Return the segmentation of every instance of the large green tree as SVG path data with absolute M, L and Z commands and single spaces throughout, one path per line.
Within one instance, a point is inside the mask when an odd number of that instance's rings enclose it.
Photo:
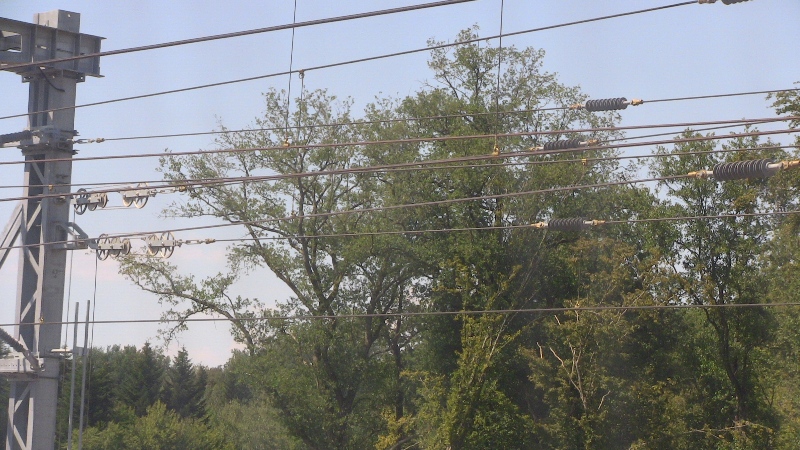
M 192 364 L 185 348 L 181 348 L 164 375 L 164 386 L 161 397 L 167 408 L 174 411 L 184 418 L 202 418 L 206 415 L 203 398 L 205 392 L 207 377 L 205 368 Z
M 322 90 L 302 92 L 297 100 L 273 89 L 264 94 L 266 110 L 249 131 L 222 134 L 218 146 L 237 151 L 162 158 L 163 178 L 186 189 L 183 198 L 165 209 L 166 216 L 212 219 L 241 227 L 246 239 L 230 246 L 226 270 L 202 279 L 164 261 L 134 256 L 122 259 L 122 273 L 170 307 L 164 317 L 178 320 L 166 337 L 182 330 L 195 313 L 229 318 L 234 338 L 246 347 L 223 368 L 211 371 L 204 397 L 209 407 L 208 426 L 238 448 L 383 449 L 572 448 L 767 448 L 787 444 L 800 433 L 793 383 L 800 368 L 776 359 L 795 360 L 799 343 L 794 315 L 776 315 L 767 308 L 718 307 L 795 300 L 776 280 L 795 275 L 796 223 L 753 214 L 796 207 L 797 178 L 720 182 L 683 176 L 725 162 L 788 155 L 755 138 L 741 136 L 720 147 L 689 131 L 683 137 L 698 140 L 660 149 L 648 170 L 665 181 L 651 189 L 627 185 L 643 167 L 621 167 L 614 147 L 599 145 L 620 135 L 612 130 L 619 115 L 566 107 L 586 100 L 586 96 L 544 69 L 544 52 L 535 49 L 497 48 L 475 40 L 476 28 L 457 35 L 462 44 L 430 52 L 431 79 L 406 98 L 376 98 L 356 125 L 350 99 L 342 101 Z M 182 423 L 157 403 L 160 372 L 134 370 L 144 357 L 136 351 L 126 372 L 151 379 L 145 385 L 128 375 L 118 378 L 123 388 L 113 398 L 115 414 L 98 413 L 98 423 L 115 416 L 118 426 L 102 436 L 116 440 L 152 417 L 174 428 Z M 179 354 L 167 373 L 162 399 L 182 416 L 199 416 L 189 408 L 200 395 L 187 354 Z M 292 293 L 287 300 L 235 296 L 236 282 L 256 270 L 270 270 Z M 537 229 L 529 225 L 559 217 L 617 221 L 582 233 Z M 579 155 L 530 151 L 565 137 L 594 143 Z M 623 223 L 632 219 L 727 214 L 732 217 L 663 223 Z M 624 310 L 665 305 L 709 306 L 693 311 Z M 540 314 L 481 313 L 487 310 L 565 308 Z M 788 94 L 778 98 L 779 112 L 796 112 L 796 98 Z M 151 357 L 153 367 L 166 367 L 166 361 Z M 789 249 L 776 245 L 776 237 L 785 238 Z
M 767 248 L 775 223 L 773 218 L 758 213 L 773 211 L 783 206 L 773 194 L 778 179 L 760 179 L 725 181 L 679 177 L 701 169 L 709 169 L 720 163 L 766 158 L 784 159 L 787 155 L 782 151 L 768 148 L 775 145 L 770 142 L 760 143 L 758 137 L 734 137 L 720 149 L 741 151 L 718 152 L 719 146 L 713 141 L 700 141 L 677 144 L 672 151 L 661 149 L 663 156 L 672 153 L 673 157 L 656 159 L 651 169 L 657 176 L 676 177 L 661 183 L 672 202 L 668 210 L 675 216 L 701 216 L 699 220 L 685 221 L 675 226 L 679 234 L 667 256 L 674 268 L 673 282 L 662 295 L 678 303 L 710 306 L 765 303 L 768 299 L 769 278 L 763 269 Z M 690 421 L 690 426 L 701 431 L 694 435 L 714 446 L 720 437 L 731 445 L 745 445 L 765 448 L 773 442 L 773 431 L 778 424 L 767 383 L 772 357 L 770 353 L 776 338 L 777 322 L 771 308 L 707 308 L 686 314 L 692 327 L 691 334 L 685 338 L 687 349 L 684 362 L 697 374 L 688 399 L 703 406 Z M 735 215 L 727 218 L 701 219 L 705 216 L 727 215 Z M 699 134 L 687 132 L 683 138 L 697 138 Z
M 545 112 L 532 110 L 545 106 L 575 104 L 586 98 L 577 89 L 561 85 L 554 74 L 543 71 L 543 51 L 500 49 L 469 42 L 450 52 L 433 50 L 430 65 L 436 81 L 408 98 L 379 100 L 368 107 L 364 126 L 332 125 L 352 121 L 349 101 L 340 102 L 323 91 L 303 92 L 290 113 L 284 94 L 272 90 L 265 94 L 266 112 L 253 131 L 225 134 L 219 145 L 254 151 L 163 158 L 165 178 L 180 185 L 198 179 L 250 178 L 240 183 L 207 184 L 187 190 L 187 200 L 173 204 L 166 214 L 189 218 L 207 216 L 242 225 L 250 240 L 230 248 L 229 271 L 201 280 L 180 273 L 175 266 L 149 259 L 128 258 L 121 270 L 138 285 L 174 307 L 166 316 L 181 319 L 197 313 L 214 313 L 231 319 L 234 336 L 246 345 L 252 357 L 255 384 L 282 410 L 286 427 L 311 448 L 361 448 L 374 444 L 376 435 L 418 408 L 408 400 L 414 387 L 402 376 L 405 370 L 421 369 L 443 374 L 473 359 L 462 355 L 462 321 L 449 319 L 422 321 L 368 315 L 403 312 L 423 308 L 451 311 L 529 305 L 531 276 L 535 264 L 520 248 L 532 234 L 519 240 L 504 231 L 443 234 L 373 235 L 377 231 L 415 232 L 437 228 L 498 226 L 576 212 L 590 199 L 570 193 L 545 199 L 493 198 L 426 208 L 398 208 L 394 205 L 483 196 L 606 179 L 609 166 L 600 163 L 574 172 L 565 165 L 544 167 L 533 164 L 510 167 L 484 161 L 477 166 L 439 170 L 362 172 L 354 169 L 361 166 L 392 163 L 513 152 L 569 135 L 538 136 L 536 132 L 612 124 L 615 117 L 568 109 Z M 280 315 L 325 315 L 329 320 L 277 320 L 262 301 L 233 296 L 229 290 L 242 273 L 259 266 L 269 268 L 294 294 L 278 308 Z M 520 326 L 498 328 L 479 318 L 463 342 L 486 337 L 503 340 Z M 485 134 L 529 133 L 524 137 L 425 143 L 417 138 Z M 374 145 L 335 145 L 353 141 L 391 139 L 407 141 Z M 474 422 L 475 408 L 468 408 L 454 425 Z M 479 377 L 468 391 L 480 393 L 490 380 Z M 251 178 L 276 173 L 284 176 L 269 183 Z M 409 120 L 419 116 L 458 115 L 451 119 Z M 426 340 L 419 359 L 412 358 L 424 332 Z M 365 319 L 343 319 L 339 314 L 366 313 Z M 458 35 L 459 41 L 475 38 L 476 29 Z M 474 285 L 484 286 L 478 296 L 469 293 Z M 379 413 L 389 404 L 388 424 Z M 452 439 L 467 444 L 453 427 Z M 389 212 L 368 212 L 372 208 L 387 208 Z M 497 77 L 498 64 L 502 64 L 499 85 Z M 401 432 L 398 441 L 410 438 Z M 379 123 L 383 119 L 407 119 Z
M 468 161 L 443 167 L 372 175 L 386 204 L 434 203 L 389 215 L 395 226 L 414 233 L 410 239 L 421 250 L 422 264 L 431 268 L 414 282 L 423 304 L 431 310 L 454 312 L 543 306 L 564 295 L 564 287 L 542 276 L 542 266 L 549 263 L 551 251 L 575 239 L 574 235 L 545 238 L 544 231 L 501 229 L 556 217 L 592 216 L 625 218 L 632 206 L 648 198 L 627 190 L 571 192 L 568 186 L 616 181 L 615 164 L 606 162 L 583 165 L 566 155 L 507 156 L 566 137 L 603 138 L 609 134 L 544 133 L 573 128 L 587 128 L 613 125 L 616 114 L 594 114 L 569 109 L 541 110 L 545 106 L 578 104 L 586 98 L 579 90 L 559 83 L 555 75 L 542 70 L 544 52 L 535 49 L 493 48 L 482 43 L 466 43 L 448 50 L 434 49 L 429 62 L 434 80 L 414 95 L 394 101 L 384 100 L 369 106 L 367 118 L 374 123 L 367 130 L 370 140 L 409 138 L 420 135 L 450 137 L 485 135 L 484 139 L 448 139 L 416 145 L 390 143 L 368 147 L 365 152 L 372 164 L 462 158 Z M 442 316 L 419 320 L 420 340 L 406 370 L 410 381 L 421 393 L 410 406 L 411 417 L 390 418 L 389 435 L 380 441 L 383 449 L 412 439 L 425 448 L 475 448 L 516 446 L 532 441 L 533 423 L 524 414 L 525 396 L 536 388 L 518 380 L 525 377 L 526 365 L 517 355 L 517 338 L 529 321 L 522 317 L 494 317 Z M 462 228 L 469 230 L 437 234 L 415 234 L 420 230 Z M 586 156 L 613 155 L 613 148 L 585 151 Z M 456 39 L 466 41 L 476 38 L 475 30 L 466 30 Z M 556 188 L 550 195 L 517 194 Z M 376 122 L 395 119 L 391 125 Z M 449 202 L 467 197 L 475 200 Z

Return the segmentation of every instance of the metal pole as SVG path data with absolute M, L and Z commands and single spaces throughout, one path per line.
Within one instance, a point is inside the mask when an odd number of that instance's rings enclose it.
M 85 331 L 84 343 L 82 355 L 82 378 L 81 393 L 80 410 L 79 425 L 78 446 L 78 450 L 82 450 L 82 434 L 84 422 L 84 414 L 86 374 L 87 368 L 87 357 L 89 349 L 87 348 L 88 342 L 90 312 L 91 306 L 91 301 L 87 301 Z
M 72 366 L 70 396 L 69 408 L 67 449 L 72 449 L 73 422 L 74 400 L 76 368 L 76 362 L 77 356 L 75 352 L 77 341 L 77 330 L 79 314 L 79 302 L 76 302 L 75 315 L 73 330 L 72 359 Z
M 66 251 L 76 247 L 57 243 L 66 241 L 75 226 L 69 222 L 73 143 L 76 132 L 74 126 L 74 109 L 77 83 L 84 81 L 86 75 L 99 76 L 99 58 L 88 58 L 88 62 L 43 63 L 10 70 L 21 76 L 23 81 L 29 84 L 28 129 L 14 136 L 25 159 L 23 200 L 18 235 L 22 245 L 19 262 L 16 307 L 16 338 L 29 358 L 22 364 L 15 364 L 14 354 L 0 361 L 0 373 L 11 380 L 8 408 L 7 450 L 54 450 L 60 362 L 57 352 L 60 346 L 65 281 Z M 0 64 L 27 63 L 98 52 L 102 38 L 80 33 L 80 13 L 57 10 L 34 15 L 34 24 L 0 18 L 3 41 Z M 58 197 L 42 198 L 42 194 L 62 194 Z

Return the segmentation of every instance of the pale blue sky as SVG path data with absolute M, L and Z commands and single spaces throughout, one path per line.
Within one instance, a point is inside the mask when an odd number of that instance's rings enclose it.
M 593 98 L 626 96 L 646 99 L 785 88 L 800 80 L 797 44 L 800 40 L 800 2 L 793 0 L 754 0 L 740 4 L 689 5 L 658 12 L 506 38 L 503 45 L 532 46 L 546 50 L 545 70 L 558 73 L 563 84 L 578 85 Z M 103 50 L 107 50 L 291 23 L 293 1 L 60 1 L 3 0 L 0 4 L 0 17 L 29 21 L 35 13 L 61 9 L 81 13 L 81 32 L 104 36 Z M 78 104 L 288 70 L 291 30 L 231 39 L 103 58 L 100 65 L 104 78 L 91 78 L 78 86 Z M 498 34 L 501 0 L 480 0 L 470 3 L 296 30 L 294 62 L 295 69 L 426 46 L 426 39 L 451 40 L 459 30 L 478 24 L 483 35 Z M 220 120 L 231 128 L 247 127 L 264 108 L 260 94 L 269 88 L 286 89 L 286 76 L 228 86 L 77 110 L 76 127 L 84 138 L 113 137 L 213 130 Z M 305 83 L 308 89 L 323 88 L 340 97 L 353 97 L 356 112 L 377 96 L 405 96 L 417 91 L 430 76 L 425 53 L 307 73 Z M 505 0 L 505 32 L 510 32 L 674 3 L 670 1 L 621 0 L 600 3 L 594 0 Z M 767 117 L 775 115 L 762 95 L 725 99 L 643 105 L 622 112 L 622 125 Z M 158 318 L 161 310 L 154 298 L 136 290 L 117 273 L 114 262 L 100 262 L 97 296 L 97 319 Z M 157 196 L 143 209 L 110 209 L 78 216 L 78 224 L 91 235 L 178 227 L 187 223 L 158 219 L 159 212 L 174 196 Z M 73 182 L 84 183 L 158 178 L 156 159 L 74 163 Z M 180 338 L 193 359 L 212 365 L 223 364 L 232 346 L 227 324 L 195 324 Z M 167 147 L 178 152 L 211 147 L 212 138 L 208 137 L 135 141 L 121 141 L 79 146 L 80 156 L 160 152 Z M 302 21 L 415 4 L 410 1 L 351 1 L 297 0 L 297 21 Z M 171 260 L 200 275 L 224 269 L 225 245 L 179 247 Z M 156 341 L 157 325 L 97 325 L 94 345 L 141 344 L 146 340 Z M 0 73 L 0 117 L 27 111 L 27 88 L 16 75 Z M 71 302 L 91 299 L 95 264 L 93 253 L 75 252 Z M 0 281 L 8 294 L 0 300 L 0 323 L 13 322 L 17 258 L 10 258 L 0 272 Z M 238 292 L 268 300 L 284 299 L 288 291 L 271 277 L 257 276 L 244 281 Z M 21 183 L 21 166 L 0 166 L 4 186 Z M 0 120 L 0 134 L 22 130 L 24 119 Z M 224 234 L 199 231 L 178 236 L 185 239 L 216 237 Z M 0 161 L 20 160 L 18 149 L 3 149 Z M 10 214 L 13 204 L 0 202 L 0 223 Z M 19 196 L 20 189 L 1 189 L 0 197 Z M 109 207 L 120 206 L 119 196 L 111 194 Z M 781 124 L 761 128 L 783 128 Z

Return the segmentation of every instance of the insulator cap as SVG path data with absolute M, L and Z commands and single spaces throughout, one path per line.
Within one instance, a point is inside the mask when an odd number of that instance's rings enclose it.
M 577 217 L 579 218 L 563 218 L 551 219 L 548 223 L 548 229 L 555 231 L 575 232 L 579 231 L 583 231 L 591 226 L 586 224 L 583 218 Z
M 558 150 L 575 148 L 579 148 L 581 145 L 581 140 L 577 138 L 573 139 L 565 140 L 561 140 L 545 143 L 542 150 Z
M 585 109 L 589 111 L 593 111 L 597 112 L 602 111 L 617 110 L 621 110 L 626 109 L 628 105 L 627 100 L 624 96 L 619 98 L 587 100 L 585 105 Z
M 770 166 L 774 162 L 769 159 L 760 159 L 756 160 L 741 161 L 717 164 L 713 169 L 713 175 L 716 180 L 721 181 L 727 181 L 740 179 L 759 178 L 764 178 L 772 176 L 777 172 L 776 168 Z
M 13 349 L 18 352 L 24 353 L 26 350 L 23 345 L 4 330 L 0 327 L 0 338 L 5 342 Z
M 746 1 L 750 1 L 748 0 L 722 0 L 723 4 L 728 5 L 739 3 Z

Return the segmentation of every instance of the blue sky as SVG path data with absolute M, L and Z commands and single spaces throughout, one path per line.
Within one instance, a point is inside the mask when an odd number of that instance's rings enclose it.
M 545 49 L 545 70 L 558 73 L 561 83 L 578 85 L 593 98 L 626 96 L 648 99 L 787 88 L 800 79 L 796 45 L 800 40 L 800 2 L 792 0 L 754 0 L 740 4 L 689 5 L 657 12 L 505 38 L 502 44 Z M 81 32 L 105 37 L 103 49 L 108 50 L 290 23 L 294 1 L 96 1 L 2 0 L 0 16 L 30 22 L 34 13 L 60 9 L 81 13 Z M 100 65 L 104 78 L 90 78 L 78 87 L 78 104 L 284 71 L 289 65 L 291 30 L 103 58 Z M 295 69 L 423 47 L 428 39 L 452 40 L 459 30 L 478 24 L 482 35 L 498 34 L 501 0 L 480 0 L 465 4 L 299 29 L 295 36 L 294 65 Z M 214 130 L 220 122 L 231 128 L 247 127 L 263 110 L 262 92 L 270 88 L 286 89 L 289 77 L 283 76 L 222 87 L 76 110 L 76 127 L 83 138 L 116 137 Z M 377 96 L 403 97 L 418 91 L 431 76 L 424 53 L 367 63 L 309 72 L 304 79 L 307 89 L 324 88 L 341 98 L 352 97 L 356 113 Z M 504 31 L 511 32 L 674 3 L 670 1 L 620 0 L 605 3 L 592 0 L 505 0 Z M 775 115 L 762 95 L 737 98 L 648 104 L 622 111 L 622 125 L 769 117 Z M 97 319 L 158 318 L 162 310 L 153 297 L 140 292 L 118 274 L 113 260 L 100 262 L 97 277 Z M 78 216 L 78 224 L 91 235 L 181 227 L 187 223 L 162 219 L 158 213 L 177 196 L 157 195 L 143 210 L 121 209 L 120 197 L 111 193 L 109 208 Z M 72 181 L 82 183 L 159 179 L 155 158 L 117 161 L 75 162 Z M 192 325 L 179 339 L 194 360 L 213 365 L 223 364 L 233 346 L 226 323 Z M 195 150 L 212 147 L 212 137 L 110 142 L 78 146 L 79 156 L 89 156 Z M 297 0 L 297 21 L 302 21 L 415 4 L 410 1 L 349 1 Z M 224 270 L 225 248 L 224 244 L 178 248 L 170 260 L 198 276 Z M 158 325 L 98 325 L 94 332 L 94 345 L 158 343 Z M 77 251 L 73 255 L 71 303 L 93 297 L 95 258 L 91 253 Z M 15 74 L 0 73 L 0 117 L 27 111 L 27 88 Z M 238 293 L 270 301 L 285 299 L 289 292 L 267 273 L 256 273 L 239 284 Z M 0 307 L 0 323 L 13 323 L 17 258 L 12 256 L 0 270 L 0 285 L 9 287 Z M 0 166 L 4 185 L 18 185 L 22 179 L 22 166 Z M 0 134 L 24 129 L 25 119 L 0 120 Z M 195 232 L 177 237 L 187 239 L 228 236 L 223 232 Z M 0 161 L 20 160 L 18 149 L 3 149 Z M 14 204 L 0 201 L 0 223 L 9 216 Z M 0 189 L 0 197 L 19 196 L 20 188 Z M 779 124 L 760 128 L 784 128 Z

